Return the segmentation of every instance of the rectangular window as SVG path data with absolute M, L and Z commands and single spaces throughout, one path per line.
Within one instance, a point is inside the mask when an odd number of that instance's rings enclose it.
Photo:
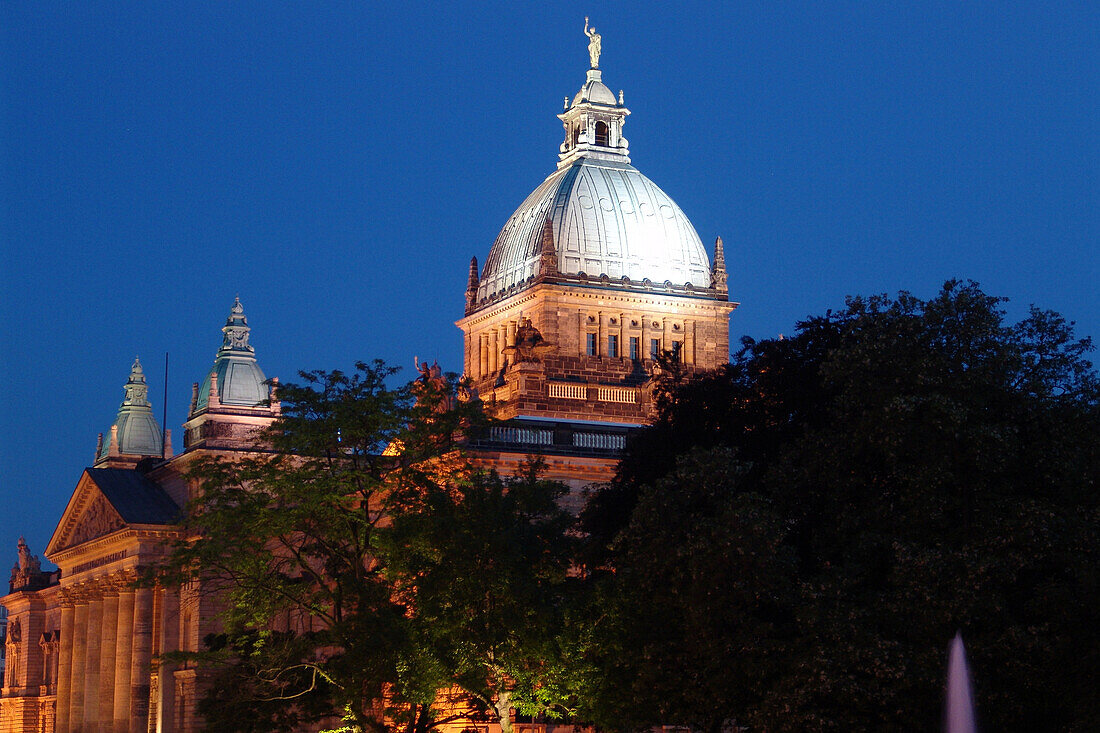
M 608 336 L 608 349 L 607 353 L 610 358 L 619 358 L 619 348 L 618 335 L 613 334 Z
M 661 344 L 660 339 L 651 339 L 650 344 L 650 358 L 655 360 L 659 357 L 661 350 Z
M 672 357 L 673 361 L 678 362 L 682 361 L 682 345 L 684 344 L 680 341 L 672 341 Z
M 639 341 L 638 337 L 629 337 L 629 356 L 631 360 L 636 361 L 639 359 Z
M 588 333 L 586 336 L 586 352 L 588 356 L 597 356 L 597 336 L 593 333 Z

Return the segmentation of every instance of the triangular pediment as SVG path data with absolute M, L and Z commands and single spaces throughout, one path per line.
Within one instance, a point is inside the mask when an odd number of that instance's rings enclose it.
M 125 528 L 126 524 L 121 516 L 85 469 L 72 496 L 46 549 L 47 556 L 76 546 Z

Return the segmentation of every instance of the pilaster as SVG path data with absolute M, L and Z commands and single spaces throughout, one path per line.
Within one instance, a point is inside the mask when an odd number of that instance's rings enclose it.
M 99 717 L 101 692 L 100 681 L 100 655 L 102 648 L 102 628 L 104 604 L 101 587 L 92 587 L 89 592 L 93 594 L 88 607 L 86 653 L 84 670 L 83 733 L 97 733 Z
M 128 733 L 131 704 L 131 676 L 134 630 L 135 590 L 128 584 L 129 578 L 124 578 L 123 584 L 119 589 L 116 629 L 115 682 L 113 696 L 113 707 L 112 716 L 114 733 Z
M 75 600 L 71 685 L 70 689 L 68 714 L 69 730 L 73 733 L 85 730 L 84 723 L 85 684 L 82 676 L 86 667 L 88 634 L 89 597 L 78 591 Z
M 69 733 L 70 723 L 70 716 L 69 712 L 74 648 L 74 622 L 75 604 L 71 593 L 67 591 L 62 591 L 61 598 L 60 627 L 60 646 L 58 660 L 58 672 L 56 712 L 56 733 Z
M 162 601 L 160 611 L 160 627 L 161 631 L 157 656 L 163 661 L 165 652 L 180 650 L 180 598 L 178 588 L 163 588 L 162 593 Z M 161 661 L 158 668 L 159 696 L 157 703 L 158 730 L 173 730 L 176 726 L 176 687 L 174 675 L 177 664 Z
M 134 613 L 131 660 L 131 685 L 129 727 L 130 733 L 146 733 L 148 727 L 150 684 L 150 671 L 152 651 L 153 621 L 153 590 L 149 588 L 137 588 L 134 593 Z
M 109 585 L 104 591 L 99 676 L 99 707 L 98 712 L 99 730 L 105 733 L 113 733 L 115 676 L 117 661 L 116 655 L 117 645 L 117 620 L 119 604 L 119 596 L 116 578 L 112 578 Z

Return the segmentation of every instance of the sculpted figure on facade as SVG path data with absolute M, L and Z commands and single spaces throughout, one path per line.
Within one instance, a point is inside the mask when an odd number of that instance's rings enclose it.
M 413 387 L 414 391 L 419 399 L 428 393 L 443 397 L 437 409 L 441 411 L 451 409 L 453 405 L 449 393 L 447 380 L 437 360 L 430 365 L 425 361 L 420 361 L 418 357 L 414 356 L 414 366 L 420 374 Z
M 588 49 L 590 57 L 591 68 L 594 69 L 598 68 L 599 60 L 601 53 L 601 36 L 596 31 L 595 27 L 589 28 L 589 19 L 586 15 L 584 32 L 590 38 Z
M 504 352 L 514 364 L 525 363 L 539 363 L 542 356 L 554 348 L 545 340 L 538 328 L 534 326 L 529 318 L 522 318 L 519 323 L 515 337 L 515 345 L 504 349 Z
M 17 563 L 13 566 L 10 579 L 10 591 L 26 588 L 32 585 L 41 573 L 40 560 L 35 556 L 31 555 L 24 538 L 20 537 L 17 547 L 18 553 Z

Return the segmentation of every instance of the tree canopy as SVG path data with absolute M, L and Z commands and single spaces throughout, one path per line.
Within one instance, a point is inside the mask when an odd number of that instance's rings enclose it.
M 486 422 L 477 404 L 457 399 L 456 378 L 426 375 L 408 386 L 389 387 L 395 370 L 378 362 L 358 364 L 355 372 L 303 372 L 302 383 L 280 387 L 282 415 L 257 443 L 257 451 L 233 458 L 210 457 L 197 461 L 187 476 L 199 490 L 184 515 L 183 537 L 156 575 L 161 583 L 194 583 L 216 599 L 224 632 L 207 638 L 207 650 L 189 656 L 214 669 L 214 683 L 200 708 L 212 730 L 291 730 L 341 718 L 352 730 L 421 733 L 448 721 L 489 714 L 509 729 L 510 705 L 555 713 L 543 670 L 553 668 L 554 607 L 561 605 L 569 554 L 568 517 L 554 503 L 564 487 L 540 479 L 537 463 L 517 478 L 502 478 L 477 468 L 460 449 L 462 434 Z
M 1001 300 L 983 293 L 976 284 L 951 281 L 927 302 L 908 294 L 850 299 L 843 310 L 802 321 L 792 337 L 745 342 L 728 367 L 687 381 L 672 373 L 662 380 L 659 417 L 630 442 L 616 479 L 594 496 L 583 516 L 591 541 L 587 556 L 606 612 L 590 651 L 602 676 L 587 715 L 601 726 L 618 731 L 668 723 L 710 732 L 735 722 L 752 730 L 931 730 L 939 724 L 947 643 L 961 629 L 970 653 L 981 723 L 989 730 L 1093 730 L 1100 727 L 1100 708 L 1092 684 L 1100 675 L 1100 608 L 1097 482 L 1100 477 L 1100 389 L 1087 355 L 1091 348 L 1060 315 L 1033 308 L 1021 323 L 1007 324 Z
M 158 572 L 161 583 L 197 582 L 224 608 L 223 629 L 198 656 L 216 672 L 203 709 L 212 730 L 295 730 L 340 715 L 356 731 L 420 733 L 469 715 L 494 720 L 510 733 L 513 713 L 556 716 L 615 732 L 663 725 L 713 733 L 739 726 L 751 730 L 929 730 L 939 722 L 948 641 L 961 629 L 972 664 L 981 724 L 992 730 L 1092 730 L 1100 728 L 1100 708 L 1092 683 L 1100 674 L 1100 506 L 1100 383 L 1087 357 L 1092 345 L 1057 314 L 1033 308 L 1020 323 L 1007 323 L 1002 301 L 973 284 L 951 281 L 930 301 L 906 294 L 849 299 L 842 310 L 802 321 L 790 338 L 746 340 L 731 365 L 689 378 L 670 361 L 658 376 L 656 421 L 630 438 L 615 479 L 592 494 L 578 525 L 561 507 L 565 486 L 544 480 L 537 460 L 510 478 L 483 471 L 462 450 L 463 436 L 486 421 L 477 403 L 459 400 L 456 378 L 430 377 L 392 389 L 393 370 L 379 363 L 358 365 L 355 373 L 311 372 L 281 390 L 283 414 L 252 454 L 198 461 L 188 476 L 200 490 L 185 514 L 182 540 Z

